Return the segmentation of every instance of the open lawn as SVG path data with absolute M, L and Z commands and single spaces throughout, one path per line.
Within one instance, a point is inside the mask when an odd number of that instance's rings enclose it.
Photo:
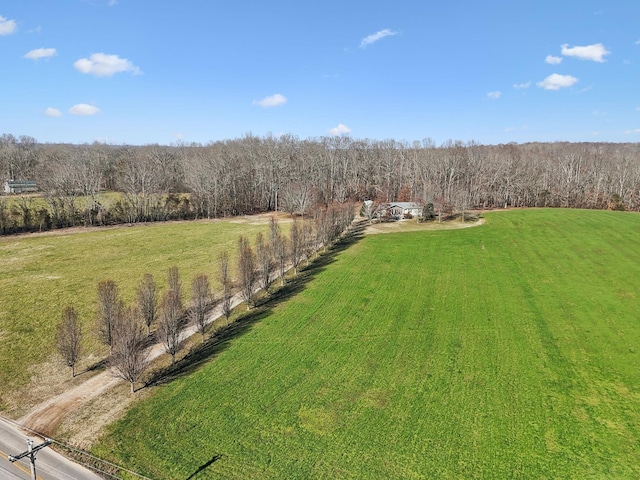
M 69 371 L 54 354 L 55 325 L 60 321 L 62 308 L 73 304 L 79 312 L 85 331 L 84 354 L 77 372 L 104 358 L 108 350 L 99 344 L 93 334 L 98 282 L 108 278 L 116 281 L 125 300 L 132 301 L 143 273 L 152 272 L 160 289 L 165 288 L 168 267 L 176 264 L 181 272 L 185 293 L 188 297 L 191 279 L 200 271 L 209 275 L 214 291 L 218 291 L 218 256 L 223 249 L 228 250 L 235 267 L 236 243 L 239 235 L 247 235 L 252 242 L 258 230 L 267 231 L 269 216 L 225 220 L 161 223 L 103 228 L 62 230 L 44 233 L 0 238 L 0 378 L 0 409 L 16 417 L 47 396 L 52 396 L 73 383 L 68 377 Z M 75 379 L 82 382 L 86 374 Z
M 96 452 L 156 479 L 248 478 L 520 478 L 640 478 L 640 321 L 637 314 L 640 289 L 640 215 L 617 212 L 556 210 L 529 210 L 489 213 L 483 226 L 463 230 L 367 236 L 303 273 L 305 281 L 291 300 L 253 312 L 235 337 L 211 351 L 211 361 L 193 373 L 156 388 L 155 394 L 135 406 L 94 448 Z

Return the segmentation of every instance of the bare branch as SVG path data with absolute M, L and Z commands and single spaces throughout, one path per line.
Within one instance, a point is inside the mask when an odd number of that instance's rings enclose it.
M 191 297 L 192 304 L 190 312 L 189 311 L 190 318 L 197 327 L 202 336 L 202 339 L 204 343 L 205 331 L 207 324 L 207 310 L 211 301 L 211 293 L 209 279 L 205 274 L 202 273 L 195 276 L 191 285 L 192 299 Z
M 247 305 L 247 309 L 250 309 L 257 275 L 256 272 L 256 264 L 255 255 L 246 237 L 240 236 L 238 243 L 238 272 L 240 291 L 242 297 Z
M 157 311 L 157 302 L 156 285 L 152 275 L 149 273 L 145 273 L 137 290 L 137 300 L 138 306 L 146 326 L 147 326 L 147 334 L 149 334 L 151 326 L 156 319 Z
M 56 339 L 56 346 L 59 353 L 62 357 L 67 366 L 71 367 L 71 373 L 72 379 L 75 375 L 75 366 L 80 356 L 82 332 L 78 319 L 78 314 L 73 306 L 68 306 L 63 309 L 61 323 L 57 326 Z
M 111 356 L 110 364 L 113 369 L 114 375 L 130 383 L 131 387 L 131 393 L 135 393 L 135 383 L 139 380 L 147 365 L 148 359 L 148 354 L 145 347 L 145 341 L 146 337 L 143 328 L 139 319 L 139 313 L 135 307 L 126 307 L 118 317 L 113 333 L 113 352 Z
M 256 251 L 258 267 L 260 272 L 259 280 L 260 286 L 265 293 L 268 293 L 269 286 L 271 282 L 271 277 L 274 263 L 273 258 L 273 250 L 271 244 L 266 242 L 262 233 L 263 232 L 258 232 L 256 239 Z
M 97 288 L 98 294 L 98 305 L 99 309 L 97 318 L 98 334 L 102 343 L 110 347 L 110 352 L 113 352 L 113 329 L 118 317 L 121 313 L 122 303 L 119 297 L 119 293 L 117 285 L 113 280 L 104 280 L 99 283 Z
M 160 314 L 158 323 L 157 334 L 164 347 L 166 352 L 172 356 L 172 364 L 174 364 L 176 355 L 180 348 L 181 340 L 180 335 L 182 326 L 181 317 L 183 312 L 182 301 L 175 290 L 168 290 L 163 296 L 161 300 Z

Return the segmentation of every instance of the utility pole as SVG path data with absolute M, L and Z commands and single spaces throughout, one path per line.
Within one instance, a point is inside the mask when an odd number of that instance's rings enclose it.
M 33 440 L 27 439 L 28 450 L 18 455 L 14 456 L 8 456 L 9 461 L 13 463 L 18 460 L 27 456 L 29 456 L 31 465 L 32 480 L 37 480 L 35 462 L 35 455 L 38 451 L 52 443 L 51 439 L 45 439 L 45 442 L 35 447 L 33 445 Z

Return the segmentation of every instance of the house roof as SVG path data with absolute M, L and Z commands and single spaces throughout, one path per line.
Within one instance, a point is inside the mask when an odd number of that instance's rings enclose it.
M 415 202 L 393 202 L 389 204 L 391 208 L 396 207 L 398 207 L 404 209 L 421 209 L 422 207 L 421 205 Z
M 37 185 L 35 180 L 8 180 L 7 179 L 6 184 L 10 186 L 22 186 L 24 185 L 33 186 Z

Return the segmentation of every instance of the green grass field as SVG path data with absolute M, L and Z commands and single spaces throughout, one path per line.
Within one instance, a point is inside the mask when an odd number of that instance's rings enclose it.
M 56 391 L 44 388 L 33 393 L 33 388 L 53 378 L 65 368 L 54 354 L 54 332 L 64 306 L 71 304 L 75 306 L 84 325 L 85 337 L 84 347 L 85 357 L 79 370 L 86 366 L 87 355 L 93 354 L 93 361 L 101 359 L 108 351 L 98 343 L 93 333 L 98 281 L 109 278 L 116 281 L 125 300 L 132 301 L 143 273 L 149 272 L 154 275 L 159 288 L 165 288 L 168 267 L 176 264 L 181 272 L 185 293 L 188 298 L 191 279 L 199 272 L 208 273 L 214 290 L 218 290 L 218 255 L 226 248 L 234 261 L 238 236 L 244 234 L 252 240 L 259 229 L 266 231 L 269 225 L 238 219 L 233 220 L 164 223 L 85 230 L 58 231 L 47 234 L 0 238 L 0 393 L 0 410 L 5 409 L 11 414 L 20 414 L 31 405 L 42 400 L 42 395 Z M 42 370 L 46 378 L 38 378 Z
M 156 479 L 253 478 L 422 478 L 426 479 L 515 478 L 635 479 L 640 477 L 640 321 L 637 309 L 640 286 L 640 215 L 598 211 L 530 210 L 487 213 L 485 226 L 463 230 L 367 236 L 339 254 L 328 265 L 312 268 L 300 292 L 285 303 L 256 313 L 257 319 L 217 350 L 205 366 L 162 387 L 116 422 L 94 451 Z

